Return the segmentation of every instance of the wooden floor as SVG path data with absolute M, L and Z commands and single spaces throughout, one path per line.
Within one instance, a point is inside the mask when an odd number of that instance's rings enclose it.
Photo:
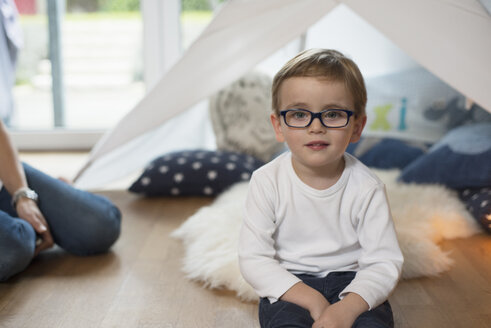
M 143 199 L 123 191 L 103 192 L 118 205 L 123 213 L 123 226 L 122 235 L 109 254 L 94 257 L 80 258 L 69 255 L 58 249 L 43 253 L 34 261 L 29 268 L 6 283 L 0 283 L 0 328 L 41 327 L 146 327 L 258 327 L 256 304 L 242 303 L 230 292 L 205 290 L 200 284 L 187 280 L 180 271 L 181 259 L 184 251 L 180 241 L 170 238 L 169 234 L 200 207 L 208 204 L 213 200 L 206 198 L 163 198 Z M 397 327 L 431 328 L 446 327 L 469 327 L 476 328 L 491 327 L 491 236 L 479 235 L 468 239 L 448 241 L 443 244 L 444 249 L 451 251 L 455 264 L 451 271 L 437 278 L 415 279 L 401 282 L 390 299 L 393 307 Z

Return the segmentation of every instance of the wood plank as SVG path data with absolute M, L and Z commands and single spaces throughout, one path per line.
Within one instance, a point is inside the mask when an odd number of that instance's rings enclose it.
M 184 252 L 182 242 L 168 236 L 188 217 L 201 207 L 211 203 L 212 198 L 143 198 L 121 191 L 105 191 L 104 194 L 114 201 L 123 212 L 122 235 L 110 253 L 93 257 L 76 257 L 57 249 L 42 253 L 26 270 L 9 281 L 0 285 L 0 328 L 34 327 L 225 327 L 259 327 L 257 317 L 257 303 L 242 303 L 233 292 L 220 290 L 214 291 L 205 288 L 198 282 L 189 281 L 181 271 L 181 262 Z M 491 309 L 491 236 L 482 234 L 470 238 L 442 242 L 443 249 L 450 252 L 455 263 L 451 270 L 438 277 L 413 279 L 401 281 L 390 299 L 393 308 L 396 326 L 405 328 L 436 327 L 466 327 L 481 328 L 490 327 Z

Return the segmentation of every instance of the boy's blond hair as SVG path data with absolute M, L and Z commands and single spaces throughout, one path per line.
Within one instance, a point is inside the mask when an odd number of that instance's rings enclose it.
M 367 94 L 364 82 L 363 77 L 357 65 L 351 60 L 338 51 L 327 49 L 310 49 L 302 52 L 287 62 L 274 77 L 272 88 L 272 108 L 276 115 L 279 115 L 279 91 L 282 83 L 287 79 L 293 77 L 317 77 L 333 81 L 340 81 L 345 83 L 346 88 L 352 95 L 355 108 L 352 109 L 357 117 L 366 115 L 365 109 L 367 100 Z

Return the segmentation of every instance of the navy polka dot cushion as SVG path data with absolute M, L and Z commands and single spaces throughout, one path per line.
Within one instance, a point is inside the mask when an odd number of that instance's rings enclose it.
M 130 186 L 129 190 L 136 193 L 141 193 L 150 196 L 166 195 L 173 196 L 215 196 L 234 183 L 249 180 L 253 171 L 263 165 L 263 162 L 249 155 L 227 151 L 190 150 L 166 154 L 154 159 L 145 169 L 138 179 Z
M 480 224 L 487 232 L 491 233 L 491 187 L 485 187 L 483 188 L 470 188 L 459 190 L 459 196 L 466 206 L 468 210 L 476 219 Z

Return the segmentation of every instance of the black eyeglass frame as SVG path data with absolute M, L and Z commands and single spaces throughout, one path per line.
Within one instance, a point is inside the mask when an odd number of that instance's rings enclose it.
M 351 115 L 352 116 L 355 114 L 354 111 L 343 109 L 336 109 L 336 108 L 324 110 L 316 113 L 310 111 L 305 109 L 299 108 L 297 109 L 288 109 L 280 111 L 280 114 L 283 118 L 284 123 L 288 126 L 294 128 L 306 128 L 310 126 L 315 118 L 318 118 L 322 125 L 327 128 L 341 128 L 346 127 L 349 123 Z M 346 124 L 339 126 L 329 126 L 324 123 L 322 119 L 322 114 L 331 111 L 341 111 L 346 113 L 347 115 L 347 119 Z M 286 117 L 287 113 L 292 111 L 302 111 L 310 114 L 311 115 L 309 123 L 307 125 L 299 127 L 300 126 L 293 126 L 287 123 Z

